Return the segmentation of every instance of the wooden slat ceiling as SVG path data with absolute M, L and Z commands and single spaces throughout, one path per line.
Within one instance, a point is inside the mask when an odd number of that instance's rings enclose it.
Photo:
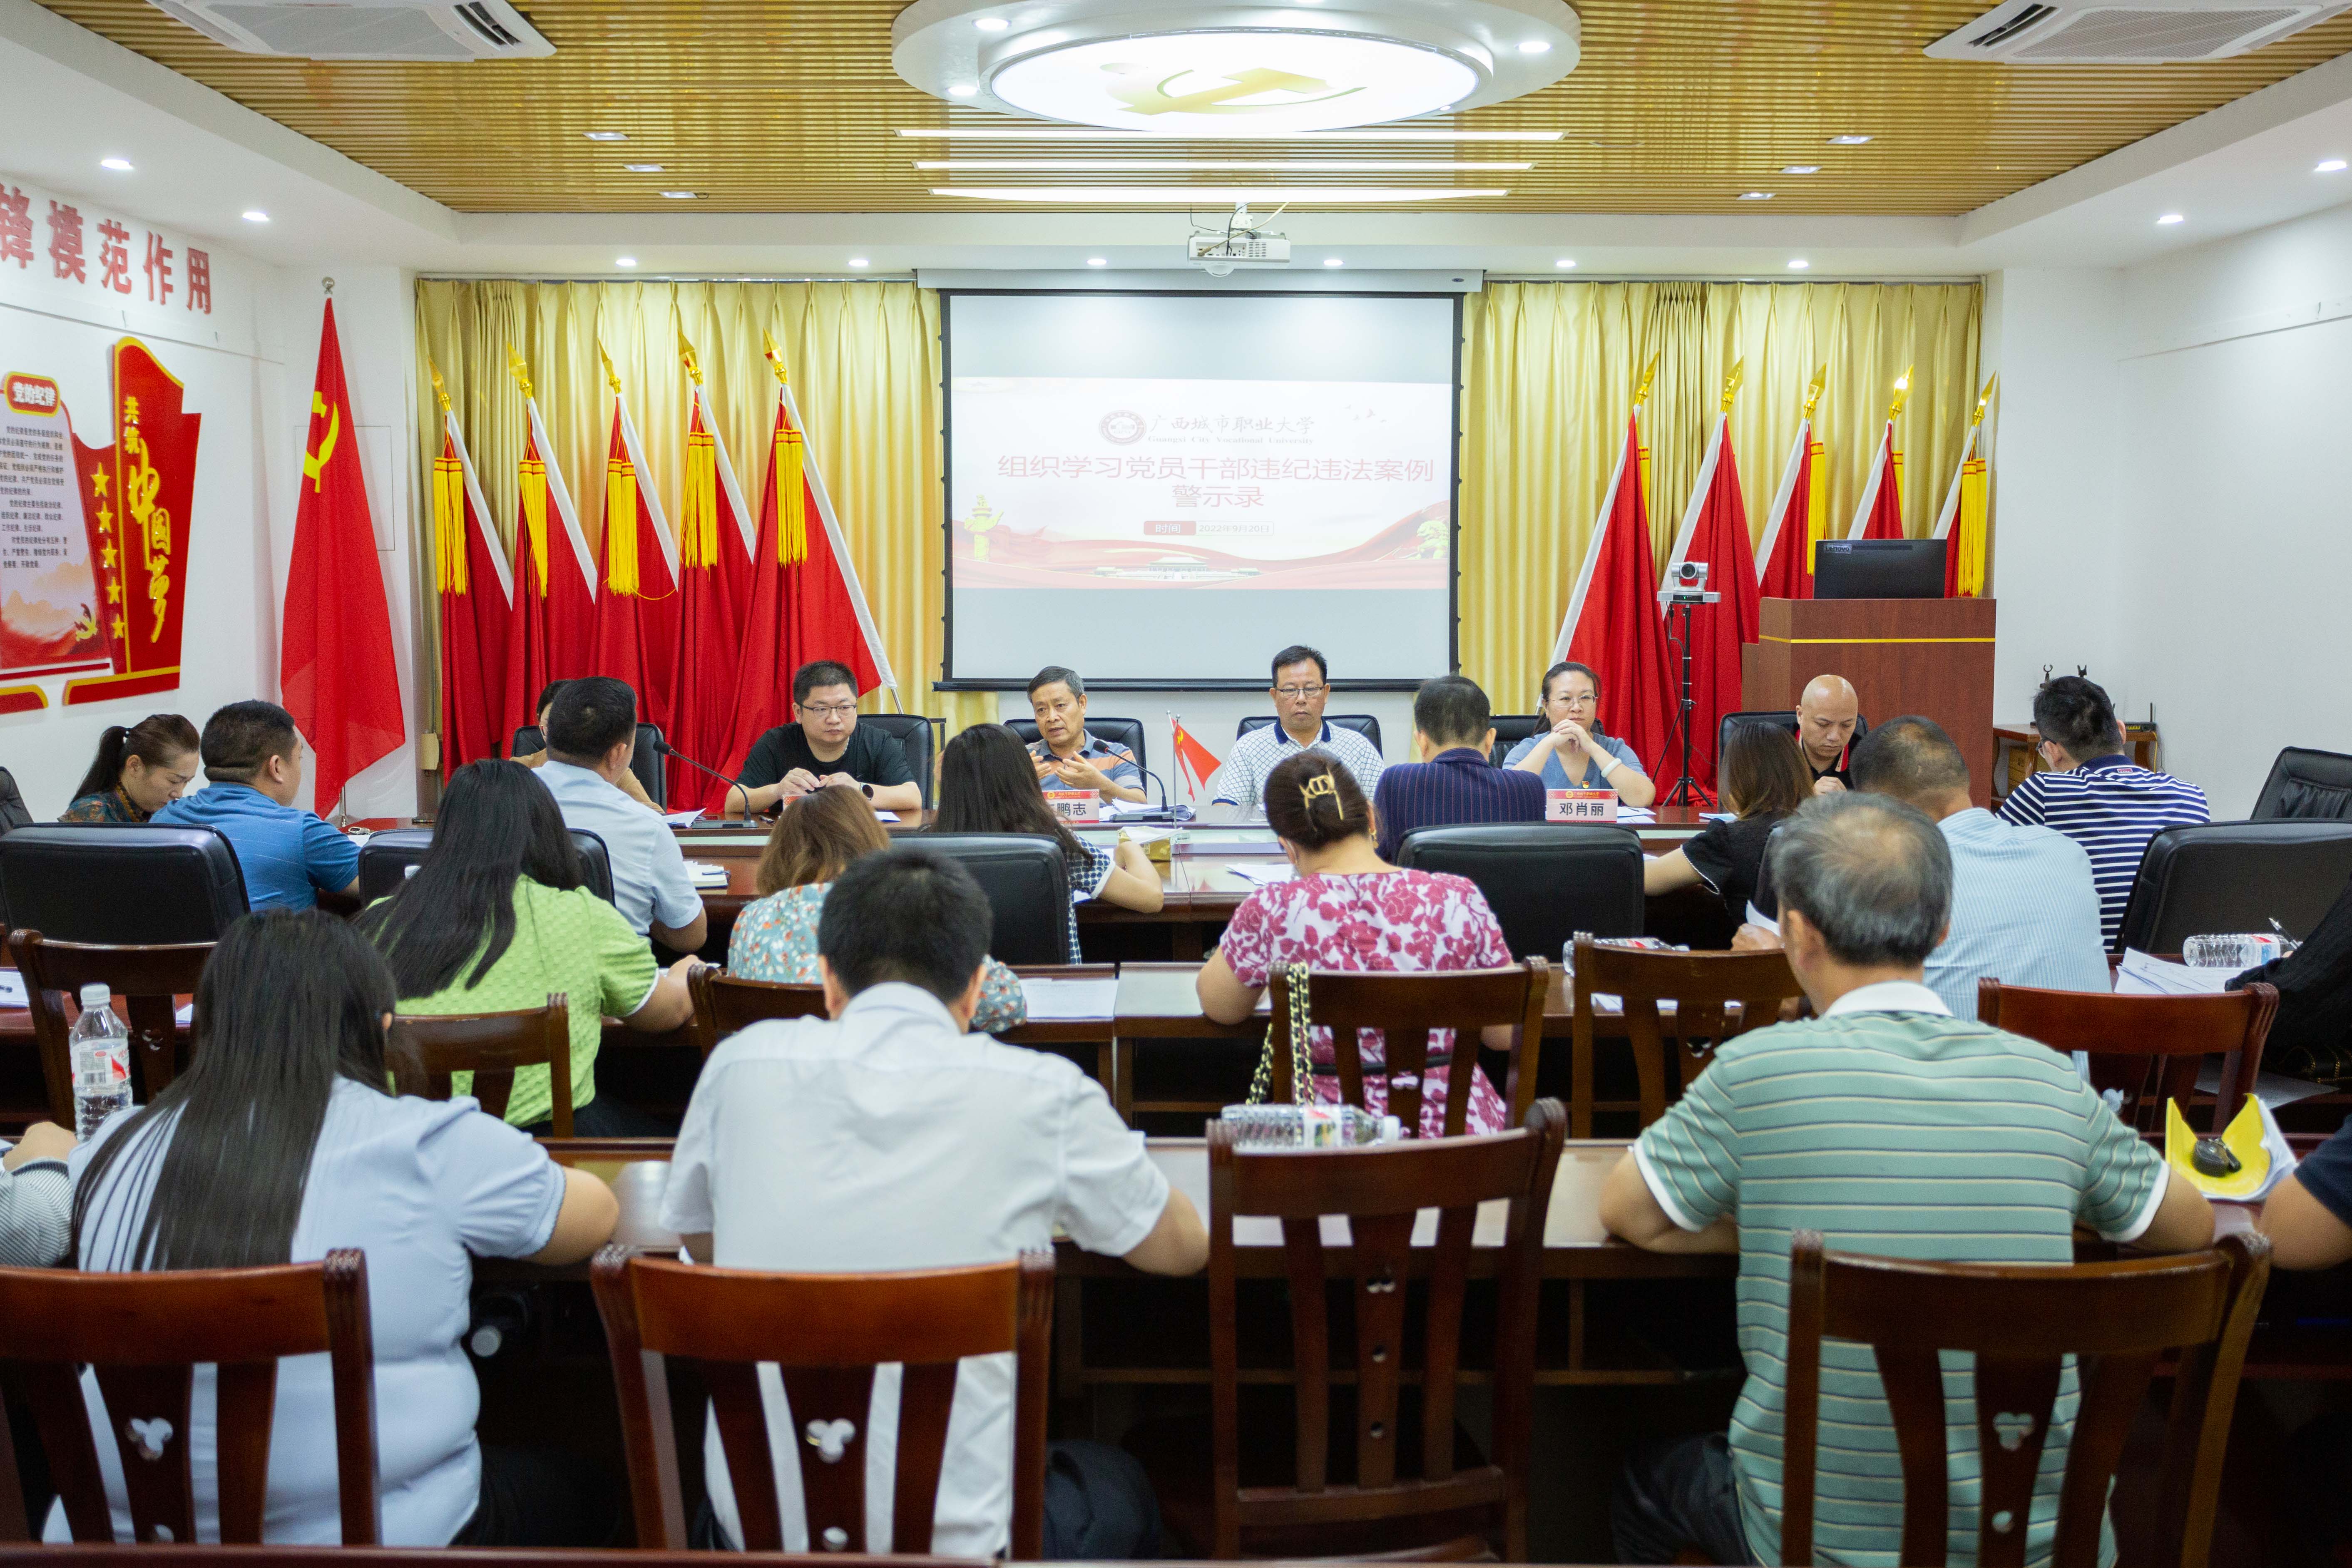
M 241 55 L 215 45 L 140 0 L 48 0 L 49 8 L 457 210 L 473 212 L 681 210 L 661 189 L 693 189 L 698 209 L 755 212 L 965 210 L 999 205 L 930 195 L 933 185 L 1277 184 L 1277 174 L 951 174 L 915 169 L 916 159 L 1123 156 L 1530 161 L 1524 172 L 1315 174 L 1291 183 L 1508 186 L 1507 198 L 1443 203 L 1450 210 L 1696 214 L 1734 211 L 1942 216 L 1966 212 L 2352 49 L 2352 16 L 2231 61 L 2152 68 L 2016 68 L 1929 61 L 1921 47 L 1986 11 L 1992 0 L 1581 0 L 1583 64 L 1561 83 L 1532 96 L 1418 127 L 1564 132 L 1558 143 L 995 142 L 900 138 L 898 128 L 1007 123 L 999 116 L 951 109 L 902 83 L 889 65 L 890 0 L 529 0 L 524 11 L 558 50 L 551 58 L 458 65 L 322 63 Z M 1864 148 L 1826 146 L 1840 132 L 1873 134 Z M 625 143 L 588 142 L 590 130 L 625 131 Z M 1769 206 L 1733 199 L 1754 188 L 1777 193 Z M 660 174 L 625 174 L 624 163 L 661 163 Z M 1780 173 L 1790 163 L 1824 165 L 1810 177 Z

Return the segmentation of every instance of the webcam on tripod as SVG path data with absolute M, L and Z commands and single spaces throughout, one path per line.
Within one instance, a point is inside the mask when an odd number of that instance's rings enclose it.
M 1707 563 L 1685 560 L 1673 563 L 1668 569 L 1666 584 L 1658 594 L 1662 606 L 1672 607 L 1720 603 L 1721 594 L 1706 592 L 1708 567 Z

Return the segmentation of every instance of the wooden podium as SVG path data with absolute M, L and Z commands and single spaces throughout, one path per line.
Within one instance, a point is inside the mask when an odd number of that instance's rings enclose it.
M 1995 602 L 1987 598 L 1839 600 L 1764 598 L 1760 603 L 1760 640 L 1743 648 L 1743 710 L 1793 710 L 1809 682 L 1822 674 L 1842 675 L 1856 688 L 1862 714 L 1873 724 L 1904 714 L 1931 718 L 1949 733 L 1967 759 L 1976 804 L 1989 805 L 1992 787 Z

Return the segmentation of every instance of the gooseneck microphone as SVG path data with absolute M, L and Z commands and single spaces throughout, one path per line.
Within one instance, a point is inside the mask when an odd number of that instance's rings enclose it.
M 751 814 L 749 787 L 740 779 L 725 773 L 687 755 L 664 740 L 656 739 L 650 742 L 650 747 L 656 754 L 676 759 L 698 771 L 715 778 L 743 794 L 745 816 L 748 821 Z

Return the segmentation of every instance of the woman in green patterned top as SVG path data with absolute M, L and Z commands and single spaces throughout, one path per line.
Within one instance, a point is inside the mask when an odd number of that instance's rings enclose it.
M 399 892 L 362 910 L 359 927 L 384 953 L 394 975 L 401 1014 L 442 1015 L 513 1010 L 541 1005 L 551 994 L 568 997 L 574 1131 L 583 1137 L 660 1135 L 676 1128 L 597 1097 L 594 1070 L 604 1016 L 619 1017 L 634 1029 L 660 1033 L 684 1025 L 692 1014 L 686 977 L 696 959 L 685 958 L 664 973 L 646 942 L 611 905 L 583 885 L 577 852 L 553 799 L 530 769 L 513 761 L 485 760 L 458 770 L 444 795 L 431 848 Z M 553 1111 L 547 1068 L 518 1068 L 505 1120 L 540 1132 Z M 454 1075 L 457 1093 L 470 1088 L 470 1074 Z
M 174 713 L 152 714 L 131 727 L 110 726 L 102 732 L 98 753 L 60 821 L 78 824 L 146 823 L 164 805 L 179 798 L 199 767 L 199 734 L 188 719 Z
M 754 879 L 761 897 L 743 910 L 732 930 L 727 968 L 736 977 L 786 984 L 818 984 L 817 938 L 823 903 L 833 880 L 853 861 L 868 853 L 888 850 L 888 838 L 866 799 L 856 789 L 834 785 L 815 790 L 787 803 L 770 835 Z M 990 1035 L 1025 1022 L 1025 998 L 1017 977 L 1003 964 L 991 958 L 971 1030 Z

